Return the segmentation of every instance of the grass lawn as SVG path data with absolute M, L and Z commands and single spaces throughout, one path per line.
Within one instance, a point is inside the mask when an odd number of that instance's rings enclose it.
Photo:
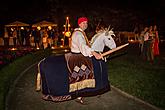
M 113 54 L 108 59 L 110 60 L 106 63 L 108 63 L 109 73 L 109 77 L 111 84 L 120 89 L 126 92 L 143 100 L 160 108 L 161 108 L 165 109 L 165 55 L 161 55 L 155 58 L 154 63 L 152 64 L 149 63 L 151 62 L 145 61 L 140 57 L 137 47 L 138 46 L 136 46 L 132 44 L 126 49 L 124 49 Z

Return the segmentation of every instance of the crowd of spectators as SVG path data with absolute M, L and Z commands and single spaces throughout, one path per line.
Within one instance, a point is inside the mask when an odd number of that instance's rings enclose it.
M 53 46 L 57 46 L 58 44 L 59 39 L 58 39 L 60 34 L 59 33 L 57 29 L 51 28 L 52 29 L 46 28 L 42 28 L 38 29 L 38 28 L 21 27 L 19 28 L 5 28 L 3 39 L 5 48 L 6 47 L 11 46 L 15 47 L 22 46 L 32 47 L 39 48 L 45 48 Z
M 144 27 L 144 28 L 140 33 L 138 39 L 139 39 L 140 51 L 141 56 L 142 54 L 143 59 L 151 62 L 152 64 L 154 60 L 154 57 L 158 56 L 160 54 L 159 51 L 159 36 L 158 32 L 157 27 L 155 24 L 154 26 Z

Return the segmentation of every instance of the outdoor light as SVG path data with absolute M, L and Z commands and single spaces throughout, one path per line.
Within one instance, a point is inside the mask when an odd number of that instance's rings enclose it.
M 36 28 L 39 30 L 41 30 L 41 27 L 39 26 Z
M 64 30 L 64 32 L 62 32 L 64 36 L 63 40 L 61 40 L 63 47 L 64 45 L 64 43 L 67 36 L 68 38 L 69 39 L 69 38 L 71 35 L 70 28 L 71 26 L 69 22 L 69 17 L 66 17 L 66 20 L 64 26 L 63 24 Z M 69 43 L 70 40 L 68 40 L 68 45 Z
M 11 48 L 12 51 L 17 50 L 17 48 Z
M 69 50 L 66 49 L 63 51 L 67 52 Z
M 71 32 L 70 31 L 66 31 L 68 32 L 65 32 L 65 36 L 70 37 L 71 36 Z
M 11 27 L 11 31 L 14 31 L 13 27 L 12 29 Z
M 21 27 L 22 30 L 24 30 L 24 27 Z
M 50 26 L 48 26 L 48 29 L 51 30 L 53 28 Z
M 51 49 L 55 49 L 56 48 L 52 46 Z

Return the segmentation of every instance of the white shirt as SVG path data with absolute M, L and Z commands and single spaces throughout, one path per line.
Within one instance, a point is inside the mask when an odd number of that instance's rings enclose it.
M 91 52 L 92 51 L 93 51 L 86 43 L 86 41 L 84 37 L 83 32 L 82 34 L 83 30 L 81 28 L 77 28 L 75 29 L 75 32 L 73 32 L 71 44 L 71 52 L 76 53 L 81 53 L 85 56 L 89 56 L 89 57 L 93 56 Z M 76 31 L 76 30 L 80 30 L 78 31 Z M 80 32 L 81 30 L 82 32 Z
M 149 33 L 147 31 L 144 35 L 144 41 L 147 41 L 149 38 Z

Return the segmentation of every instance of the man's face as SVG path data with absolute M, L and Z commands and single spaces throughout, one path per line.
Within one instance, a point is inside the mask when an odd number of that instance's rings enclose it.
M 82 30 L 83 30 L 87 29 L 88 25 L 88 22 L 86 21 L 84 21 L 79 24 L 79 25 Z

